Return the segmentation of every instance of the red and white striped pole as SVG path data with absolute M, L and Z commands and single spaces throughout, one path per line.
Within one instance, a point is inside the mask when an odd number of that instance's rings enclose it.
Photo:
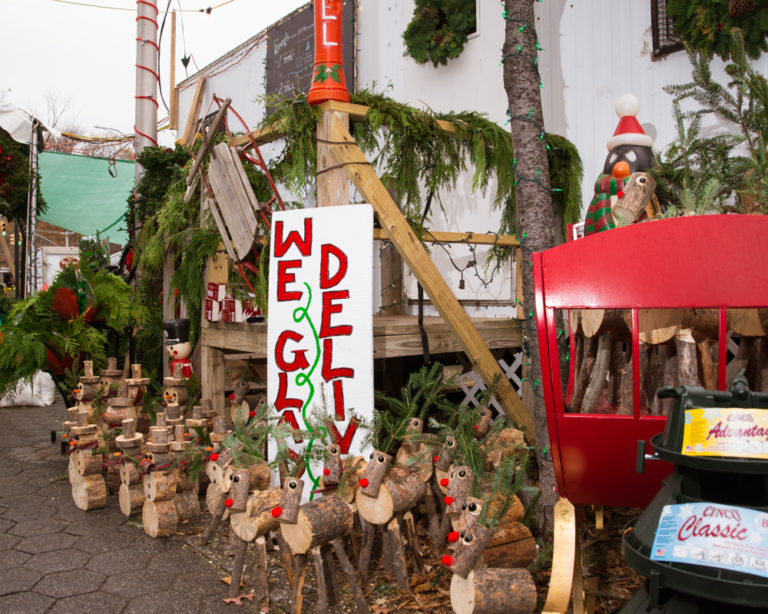
M 158 12 L 156 0 L 137 0 L 137 11 L 136 22 L 137 26 L 136 81 L 135 99 L 134 152 L 135 156 L 139 155 L 146 146 L 157 145 L 157 113 L 159 106 L 157 98 L 157 92 L 159 80 L 158 67 L 158 59 L 159 49 L 157 41 L 158 29 Z M 137 163 L 135 171 L 135 181 L 138 182 L 143 174 L 143 168 Z

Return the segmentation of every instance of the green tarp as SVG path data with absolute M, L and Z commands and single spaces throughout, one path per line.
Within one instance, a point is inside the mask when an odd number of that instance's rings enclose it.
M 102 239 L 108 238 L 112 243 L 125 244 L 127 240 L 124 217 L 127 207 L 127 201 L 134 186 L 134 161 L 117 160 L 113 169 L 114 177 L 109 174 L 109 159 L 53 152 L 42 152 L 39 157 L 39 170 L 41 177 L 41 191 L 49 209 L 40 219 L 77 233 L 95 236 L 98 230 Z

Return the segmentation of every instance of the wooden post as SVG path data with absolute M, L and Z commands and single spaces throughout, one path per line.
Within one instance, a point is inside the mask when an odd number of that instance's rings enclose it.
M 210 399 L 213 408 L 219 415 L 223 414 L 225 407 L 225 403 L 224 392 L 225 394 L 224 352 L 211 346 L 201 345 L 201 390 L 203 398 Z
M 330 144 L 330 150 L 338 162 L 345 165 L 343 169 L 363 196 L 374 208 L 381 224 L 409 267 L 425 290 L 442 317 L 451 327 L 477 371 L 482 375 L 486 385 L 496 384 L 495 396 L 509 418 L 525 430 L 528 441 L 535 444 L 535 426 L 531 415 L 525 407 L 475 327 L 412 230 L 395 203 L 342 122 L 334 117 L 331 121 L 332 127 L 330 140 L 334 143 L 344 141 L 344 145 Z
M 349 114 L 329 110 L 330 104 L 324 103 L 319 106 L 323 111 L 322 119 L 317 125 L 316 133 L 317 141 L 317 207 L 342 205 L 350 202 L 349 180 L 343 168 L 332 168 L 337 164 L 330 150 L 329 141 L 332 141 L 332 122 L 334 117 L 345 126 L 349 126 Z
M 201 108 L 206 79 L 206 76 L 201 76 L 198 80 L 187 120 L 182 140 L 182 144 L 189 148 L 193 146 L 197 133 L 197 124 Z
M 170 62 L 170 98 L 169 121 L 169 130 L 178 130 L 178 88 L 176 87 L 175 74 L 176 48 L 176 11 L 172 10 L 171 35 Z

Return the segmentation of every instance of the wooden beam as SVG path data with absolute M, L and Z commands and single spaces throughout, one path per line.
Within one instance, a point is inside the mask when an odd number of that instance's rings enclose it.
M 199 150 L 189 173 L 186 178 L 187 191 L 185 192 L 184 203 L 188 204 L 194 192 L 194 181 L 206 154 L 211 147 L 214 135 L 221 125 L 232 99 L 228 97 L 224 102 L 218 112 L 213 121 L 204 135 L 202 145 Z
M 197 124 L 201 108 L 205 84 L 206 80 L 206 76 L 201 76 L 198 80 L 182 138 L 182 144 L 191 149 L 197 134 Z
M 535 444 L 535 429 L 532 417 L 511 385 L 487 346 L 414 233 L 386 189 L 343 123 L 334 117 L 332 121 L 331 141 L 345 144 L 330 144 L 331 151 L 362 195 L 374 208 L 381 224 L 407 264 L 427 293 L 443 319 L 449 323 L 475 368 L 480 373 L 487 385 L 496 384 L 495 395 L 510 420 L 525 428 L 528 441 Z
M 426 230 L 423 237 L 424 241 L 432 243 L 464 243 L 469 244 L 492 245 L 502 247 L 515 247 L 519 246 L 519 241 L 515 236 L 509 235 L 500 235 L 488 233 L 457 232 Z M 389 240 L 387 232 L 381 228 L 374 228 L 374 240 Z
M 576 516 L 574 506 L 566 499 L 560 498 L 554 506 L 554 548 L 552 565 L 546 601 L 542 610 L 542 614 L 565 614 L 568 608 L 574 579 L 574 573 L 576 565 L 578 536 L 576 525 Z
M 176 36 L 177 32 L 176 23 L 176 11 L 172 10 L 172 18 L 170 60 L 170 97 L 169 120 L 169 130 L 178 130 L 178 87 L 176 86 L 175 75 L 176 47 Z
M 326 109 L 316 127 L 317 169 L 317 206 L 322 207 L 349 204 L 350 200 L 350 183 L 343 168 L 336 168 L 335 159 L 331 153 L 329 147 L 331 132 L 331 122 L 334 117 L 347 126 L 349 125 L 349 114 Z

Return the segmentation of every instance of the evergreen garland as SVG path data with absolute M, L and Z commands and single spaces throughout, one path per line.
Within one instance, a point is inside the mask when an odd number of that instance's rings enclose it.
M 416 0 L 412 19 L 403 35 L 406 48 L 405 54 L 410 56 L 418 63 L 423 64 L 430 60 L 435 67 L 447 64 L 448 60 L 458 57 L 462 52 L 469 35 L 476 31 L 476 0 Z
M 668 16 L 673 19 L 675 31 L 689 47 L 708 56 L 716 54 L 726 61 L 730 56 L 731 29 L 739 28 L 743 31 L 746 54 L 756 59 L 762 51 L 768 51 L 768 0 L 755 0 L 755 9 L 742 17 L 731 17 L 729 10 L 730 0 L 667 0 L 666 7 Z
M 417 231 L 421 224 L 428 195 L 433 194 L 439 200 L 441 192 L 453 188 L 461 173 L 469 168 L 473 169 L 473 188 L 485 194 L 488 186 L 496 180 L 494 206 L 503 209 L 499 233 L 513 233 L 515 229 L 515 157 L 509 131 L 476 112 L 438 113 L 417 109 L 370 90 L 363 90 L 350 95 L 352 103 L 369 106 L 365 121 L 352 121 L 350 131 L 363 152 L 368 156 L 387 188 L 396 195 L 403 214 Z M 304 95 L 288 100 L 265 98 L 266 105 L 276 110 L 264 120 L 261 127 L 278 127 L 285 134 L 284 147 L 272 168 L 273 176 L 295 191 L 302 192 L 307 184 L 314 186 L 317 161 L 316 157 L 315 126 L 320 117 L 319 109 L 308 104 Z M 562 205 L 565 222 L 576 222 L 581 204 L 581 162 L 575 147 L 563 137 L 547 134 L 555 202 Z M 458 136 L 448 135 L 438 124 L 438 120 L 448 121 L 455 129 Z

